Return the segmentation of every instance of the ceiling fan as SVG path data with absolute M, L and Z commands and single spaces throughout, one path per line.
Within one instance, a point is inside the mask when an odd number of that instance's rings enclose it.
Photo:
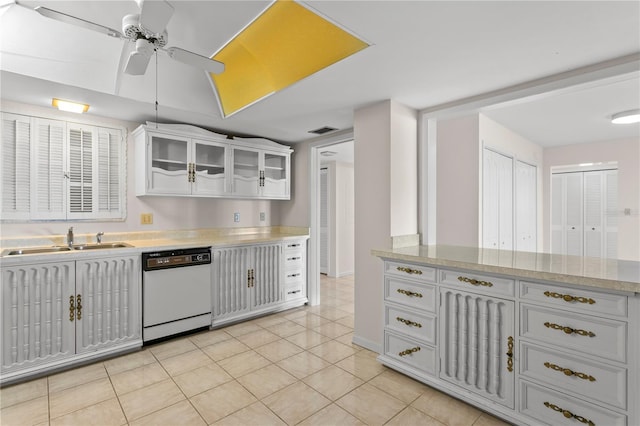
M 202 69 L 210 73 L 218 74 L 224 71 L 224 64 L 206 57 L 178 47 L 165 48 L 168 38 L 166 27 L 174 11 L 174 7 L 165 0 L 135 0 L 140 10 L 139 14 L 124 15 L 122 22 L 122 32 L 114 29 L 42 6 L 38 6 L 33 9 L 43 16 L 56 20 L 102 33 L 112 37 L 125 40 L 120 60 L 119 71 L 132 75 L 143 75 L 154 52 L 163 51 L 172 59 L 182 63 Z

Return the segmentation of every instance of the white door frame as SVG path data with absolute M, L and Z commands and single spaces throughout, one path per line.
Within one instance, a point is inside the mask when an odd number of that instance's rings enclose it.
M 320 205 L 319 201 L 320 191 L 320 181 L 319 177 L 320 165 L 320 150 L 329 146 L 351 141 L 355 143 L 352 128 L 329 136 L 319 138 L 310 143 L 309 160 L 309 198 L 310 232 L 308 266 L 308 295 L 309 305 L 320 305 L 320 237 L 319 233 L 320 223 Z

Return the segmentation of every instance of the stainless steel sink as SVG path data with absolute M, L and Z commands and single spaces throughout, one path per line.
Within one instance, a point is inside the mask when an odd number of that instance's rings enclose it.
M 115 242 L 111 243 L 93 243 L 74 245 L 71 247 L 75 250 L 85 250 L 104 249 L 108 249 L 123 248 L 132 247 L 131 245 L 123 242 Z
M 63 246 L 54 246 L 52 247 L 37 247 L 17 249 L 8 249 L 3 252 L 3 255 L 17 255 L 38 254 L 60 252 L 66 252 L 71 250 L 71 248 Z

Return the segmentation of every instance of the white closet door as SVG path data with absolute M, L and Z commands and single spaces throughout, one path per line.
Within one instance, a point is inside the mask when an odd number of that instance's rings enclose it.
M 482 203 L 482 229 L 483 241 L 482 246 L 485 248 L 493 248 L 497 250 L 499 242 L 499 229 L 498 210 L 499 203 L 498 180 L 498 169 L 497 158 L 498 154 L 488 149 L 484 149 L 483 156 L 483 180 Z
M 565 231 L 565 243 L 566 251 L 562 254 L 581 256 L 583 255 L 583 173 L 567 173 L 564 200 L 566 206 L 565 211 L 565 221 L 564 225 Z
M 329 245 L 328 239 L 329 235 L 328 224 L 328 176 L 327 169 L 325 168 L 320 170 L 320 273 L 326 274 L 328 273 Z
M 516 161 L 515 170 L 515 247 L 517 251 L 526 251 L 535 252 L 537 247 L 536 240 L 537 197 L 537 187 L 536 183 L 537 171 L 537 167 L 520 161 Z
M 498 154 L 498 182 L 499 204 L 498 209 L 499 231 L 499 248 L 503 250 L 513 250 L 513 215 L 514 211 L 513 204 L 513 158 Z
M 608 258 L 617 258 L 618 211 L 618 170 L 609 170 L 604 172 L 604 186 L 605 190 L 604 205 L 604 231 L 603 233 L 605 242 L 604 247 L 604 256 Z
M 566 179 L 564 174 L 552 174 L 551 183 L 551 253 L 560 254 L 566 254 L 565 240 L 564 238 L 565 232 L 565 191 Z
M 584 194 L 584 256 L 595 257 L 602 257 L 603 235 L 602 229 L 603 219 L 603 179 L 603 173 L 599 171 L 585 172 L 583 176 Z

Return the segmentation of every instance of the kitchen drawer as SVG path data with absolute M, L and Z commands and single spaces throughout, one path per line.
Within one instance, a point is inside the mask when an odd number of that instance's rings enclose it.
M 385 300 L 421 310 L 422 311 L 435 313 L 436 305 L 437 289 L 435 285 L 423 284 L 393 277 L 385 276 Z
M 395 359 L 412 367 L 432 375 L 436 375 L 436 366 L 437 352 L 435 348 L 418 342 L 408 338 L 399 336 L 385 331 L 385 343 L 384 341 L 385 354 L 389 357 Z
M 541 423 L 556 426 L 576 426 L 581 424 L 603 426 L 627 426 L 627 417 L 619 413 L 559 392 L 521 380 L 520 385 L 520 413 L 532 419 L 533 424 Z
M 297 285 L 289 286 L 285 287 L 284 296 L 285 303 L 287 301 L 297 299 L 304 296 L 303 287 L 302 282 Z
M 406 335 L 432 345 L 436 345 L 436 337 L 437 323 L 435 315 L 420 314 L 406 309 L 402 309 L 392 305 L 387 304 L 385 307 L 385 327 L 389 330 Z
M 285 253 L 293 253 L 299 251 L 306 251 L 306 240 L 295 240 L 293 241 L 288 241 L 284 243 L 284 247 Z
M 471 272 L 464 271 L 444 270 L 440 270 L 440 280 L 441 284 L 454 287 L 457 289 L 491 295 L 508 296 L 514 297 L 515 293 L 515 281 L 511 279 L 485 275 L 476 274 Z
M 627 324 L 624 322 L 552 309 L 547 309 L 533 305 L 521 304 L 520 336 L 524 338 L 529 338 L 549 343 L 557 347 L 576 350 L 594 356 L 600 356 L 625 363 L 627 350 Z
M 304 281 L 304 273 L 303 269 L 295 269 L 293 270 L 288 270 L 284 272 L 285 283 L 285 287 L 298 282 Z
M 520 297 L 522 300 L 542 303 L 548 306 L 557 306 L 562 309 L 571 310 L 587 314 L 601 314 L 622 317 L 627 317 L 627 297 L 619 295 L 602 293 L 585 290 L 566 287 L 556 285 L 521 281 L 520 284 Z
M 520 372 L 522 376 L 545 382 L 551 387 L 577 394 L 625 409 L 627 405 L 627 369 L 608 365 L 601 362 L 589 361 L 577 354 L 569 354 L 535 346 L 529 343 L 522 343 L 520 361 Z
M 384 273 L 389 276 L 393 275 L 418 281 L 435 283 L 437 276 L 436 269 L 434 268 L 421 265 L 408 264 L 404 263 L 389 261 L 384 262 L 385 268 Z
M 303 269 L 306 265 L 304 254 L 302 250 L 298 250 L 294 252 L 288 251 L 290 252 L 285 252 L 284 257 L 284 269 L 286 270 Z

